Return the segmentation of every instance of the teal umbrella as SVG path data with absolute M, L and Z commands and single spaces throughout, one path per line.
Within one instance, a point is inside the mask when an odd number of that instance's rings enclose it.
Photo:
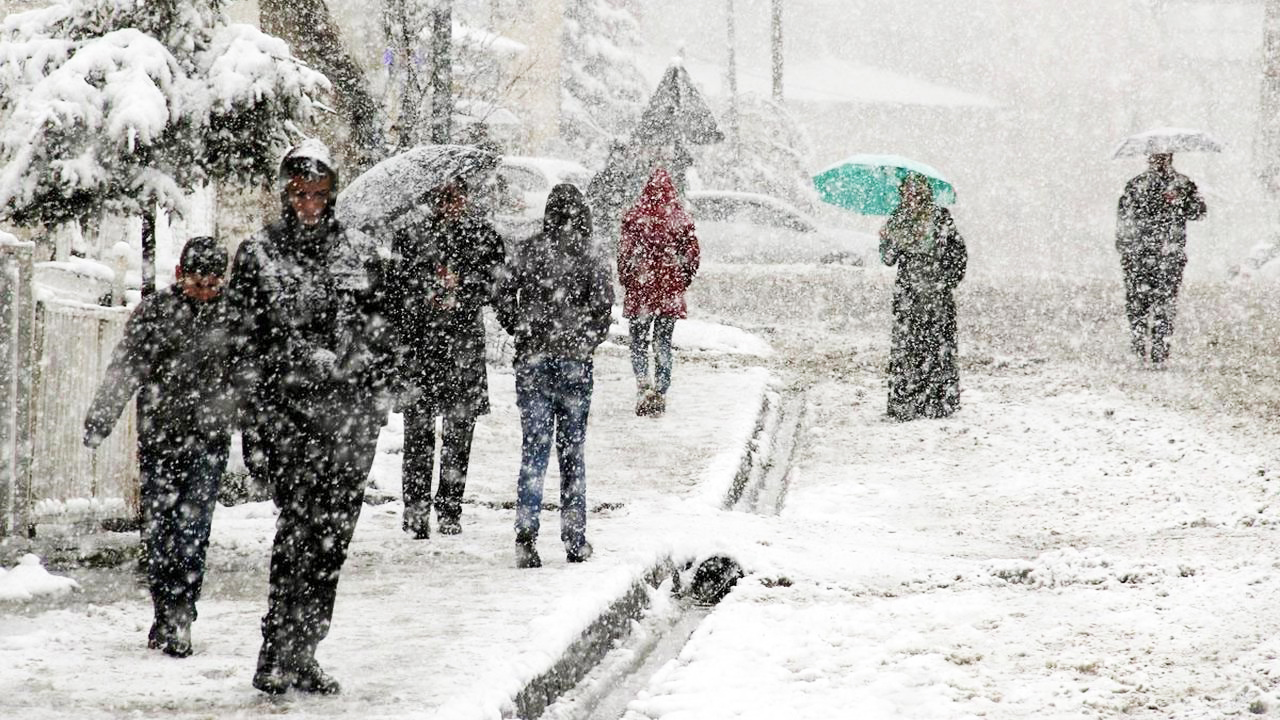
M 941 205 L 949 205 L 957 201 L 954 187 L 940 172 L 930 166 L 904 157 L 893 155 L 860 154 L 852 156 L 830 166 L 814 176 L 813 180 L 820 197 L 824 202 L 867 215 L 890 215 L 899 203 L 898 186 L 910 171 L 926 176 L 933 191 L 934 201 Z

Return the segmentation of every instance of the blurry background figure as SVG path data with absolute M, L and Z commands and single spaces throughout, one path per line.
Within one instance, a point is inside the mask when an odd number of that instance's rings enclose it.
M 880 231 L 880 255 L 886 265 L 897 267 L 892 309 L 894 318 L 889 369 L 888 415 L 896 420 L 905 421 L 923 417 L 936 418 L 948 416 L 958 409 L 960 398 L 959 376 L 956 360 L 958 350 L 956 311 L 953 290 L 964 277 L 968 252 L 948 210 L 936 204 L 927 177 L 917 173 L 909 173 L 900 185 L 901 201 Z
M 1132 350 L 1141 359 L 1160 366 L 1169 357 L 1169 337 L 1173 331 L 1177 297 L 1187 262 L 1186 243 L 1186 222 L 1206 217 L 1207 208 L 1195 183 L 1173 169 L 1172 154 L 1153 154 L 1148 157 L 1149 169 L 1128 181 L 1119 202 L 1117 213 L 1116 247 L 1120 254 L 1125 286 L 1126 306 Z
M 154 609 L 154 620 L 148 635 L 148 647 L 179 658 L 192 654 L 190 631 L 203 583 L 206 553 L 219 485 L 227 463 L 235 403 L 229 391 L 227 315 L 221 293 L 229 256 L 217 239 L 208 236 L 189 239 L 180 254 L 175 283 L 143 300 L 133 312 L 85 418 L 84 445 L 95 449 L 113 428 L 129 400 L 138 392 L 138 453 L 141 476 L 142 556 Z
M 670 386 L 673 362 L 671 340 L 676 320 L 688 317 L 685 293 L 698 270 L 700 254 L 693 220 L 681 205 L 673 180 L 665 169 L 655 169 L 637 201 L 624 217 L 617 261 L 619 279 L 625 291 L 623 315 L 630 320 L 631 360 L 637 383 L 636 415 L 659 416 L 665 412 L 666 394 Z M 649 374 L 650 347 L 655 361 L 653 376 Z
M 404 414 L 403 529 L 418 539 L 429 538 L 429 516 L 434 503 L 439 533 L 449 535 L 461 533 L 461 509 L 476 418 L 489 412 L 483 305 L 492 304 L 507 260 L 502 239 L 471 200 L 469 184 L 459 177 L 432 190 L 417 221 L 406 225 L 395 234 L 387 270 L 388 302 L 398 344 L 399 408 Z M 436 417 L 441 418 L 438 485 L 433 499 L 431 490 L 436 458 Z
M 591 216 L 579 189 L 569 183 L 554 186 L 546 203 L 543 232 L 523 242 L 511 264 L 512 269 L 505 285 L 498 318 L 515 339 L 516 398 L 520 409 L 523 441 L 517 492 L 516 547 L 517 567 L 539 567 L 542 562 L 536 550 L 544 480 L 554 437 L 560 470 L 561 539 L 569 562 L 584 562 L 593 552 L 586 538 L 586 474 L 584 449 L 593 385 L 593 352 L 608 335 L 614 297 L 610 269 L 593 242 Z

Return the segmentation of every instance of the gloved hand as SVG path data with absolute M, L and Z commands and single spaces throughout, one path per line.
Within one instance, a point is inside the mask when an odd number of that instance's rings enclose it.
M 100 446 L 108 434 L 104 433 L 94 428 L 86 427 L 83 438 L 83 443 L 87 448 L 94 449 Z
M 338 368 L 338 363 L 336 354 L 332 351 L 325 348 L 316 348 L 311 353 L 309 360 L 311 367 L 313 377 L 323 380 L 327 380 L 333 378 L 337 372 Z

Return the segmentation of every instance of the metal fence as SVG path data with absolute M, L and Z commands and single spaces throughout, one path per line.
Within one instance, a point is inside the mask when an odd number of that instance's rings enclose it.
M 136 457 L 136 417 L 132 404 L 111 435 L 97 450 L 91 451 L 82 446 L 83 418 L 130 312 L 124 307 L 102 307 L 45 293 L 36 296 L 31 243 L 0 243 L 0 534 L 32 534 L 40 523 L 77 523 L 137 517 L 139 478 Z

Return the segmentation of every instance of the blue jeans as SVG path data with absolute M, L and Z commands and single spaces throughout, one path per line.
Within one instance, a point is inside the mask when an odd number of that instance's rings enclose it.
M 629 326 L 631 365 L 640 387 L 648 384 L 648 364 L 649 346 L 652 339 L 654 361 L 654 389 L 660 394 L 665 394 L 670 387 L 672 367 L 672 337 L 676 318 L 663 316 L 643 316 L 630 319 Z
M 593 385 L 593 362 L 544 356 L 516 362 L 516 397 L 521 416 L 522 436 L 522 458 L 518 481 L 516 531 L 518 539 L 533 541 L 538 535 L 544 480 L 554 436 L 560 471 L 561 538 L 570 552 L 577 551 L 585 541 L 586 513 L 586 476 L 584 454 L 585 437 Z

